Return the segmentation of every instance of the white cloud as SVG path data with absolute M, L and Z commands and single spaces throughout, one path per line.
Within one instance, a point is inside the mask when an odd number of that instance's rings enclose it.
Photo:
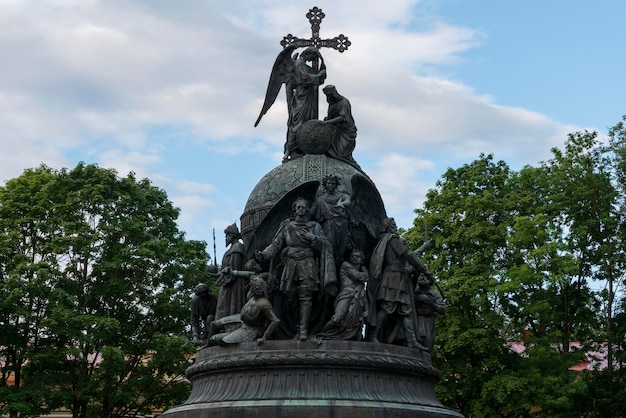
M 406 154 L 390 153 L 382 156 L 367 172 L 379 190 L 387 211 L 387 215 L 395 218 L 398 225 L 406 228 L 411 226 L 414 216 L 412 211 L 422 205 L 427 191 L 432 185 L 430 178 L 425 178 L 423 173 L 428 172 L 434 168 L 434 163 L 415 155 L 418 153 Z
M 195 156 L 183 157 L 173 148 L 223 156 L 256 154 L 258 161 L 279 164 L 285 136 L 287 114 L 283 94 L 255 129 L 253 125 L 262 103 L 270 72 L 283 35 L 310 36 L 310 27 L 304 15 L 311 5 L 306 2 L 251 1 L 225 2 L 216 0 L 183 2 L 67 0 L 63 1 L 0 1 L 0 53 L 4 58 L 0 71 L 0 147 L 10 152 L 0 155 L 0 181 L 20 175 L 23 169 L 45 163 L 55 168 L 74 165 L 81 160 L 117 169 L 121 176 L 133 170 L 140 177 L 149 177 L 166 189 L 182 212 L 181 225 L 198 236 L 205 236 L 213 226 L 220 229 L 236 220 L 249 191 L 234 187 L 224 177 L 232 170 L 215 157 L 211 166 L 196 168 L 191 179 L 182 174 Z M 463 60 L 463 53 L 478 46 L 483 35 L 471 28 L 423 19 L 416 26 L 418 1 L 350 0 L 318 3 L 326 14 L 320 31 L 323 38 L 345 33 L 353 43 L 345 53 L 323 50 L 331 82 L 351 101 L 359 133 L 355 155 L 378 185 L 390 215 L 410 220 L 435 178 L 450 164 L 477 157 L 481 152 L 494 153 L 497 158 L 531 164 L 545 157 L 551 146 L 560 146 L 567 132 L 575 130 L 529 110 L 498 105 L 496 99 L 448 77 L 446 69 Z M 241 163 L 234 172 L 248 180 L 254 164 Z

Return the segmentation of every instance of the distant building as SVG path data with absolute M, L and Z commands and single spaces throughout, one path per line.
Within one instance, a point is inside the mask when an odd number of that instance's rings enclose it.
M 608 348 L 608 343 L 604 342 L 592 344 L 593 349 L 589 350 L 584 353 L 584 360 L 568 369 L 579 373 L 584 370 L 605 370 L 608 366 L 607 354 Z M 526 343 L 522 342 L 511 342 L 507 344 L 511 350 L 523 356 L 526 348 Z M 570 352 L 582 349 L 582 344 L 578 342 L 571 342 L 569 346 Z

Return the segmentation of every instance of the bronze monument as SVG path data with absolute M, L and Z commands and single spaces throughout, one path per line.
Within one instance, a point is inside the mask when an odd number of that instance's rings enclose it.
M 343 34 L 331 39 L 320 39 L 319 31 L 324 12 L 315 6 L 307 15 L 313 32 L 310 40 L 287 35 L 274 65 L 257 125 L 285 86 L 289 113 L 283 162 L 260 179 L 251 192 L 240 219 L 241 235 L 234 224 L 227 230 L 228 256 L 224 260 L 221 273 L 222 297 L 231 301 L 229 286 L 250 282 L 249 298 L 239 314 L 221 318 L 219 312 L 211 326 L 214 336 L 198 350 L 194 364 L 187 369 L 187 378 L 193 383 L 188 401 L 163 413 L 165 418 L 334 417 L 463 417 L 442 405 L 435 396 L 434 386 L 441 376 L 432 363 L 434 328 L 432 313 L 442 312 L 440 296 L 423 277 L 432 277 L 420 260 L 418 252 L 410 253 L 398 234 L 394 220 L 388 217 L 378 189 L 353 158 L 357 131 L 349 102 L 332 84 L 322 87 L 329 106 L 324 120 L 318 120 L 318 91 L 328 77 L 320 49 L 326 46 L 344 52 L 351 44 Z M 244 261 L 247 271 L 240 271 Z

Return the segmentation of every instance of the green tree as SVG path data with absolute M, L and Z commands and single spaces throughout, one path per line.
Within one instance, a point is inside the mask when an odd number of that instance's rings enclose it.
M 584 414 L 588 388 L 569 368 L 583 359 L 583 350 L 572 350 L 572 341 L 590 342 L 599 337 L 599 301 L 589 285 L 594 280 L 602 280 L 615 272 L 617 248 L 614 232 L 620 220 L 615 210 L 616 191 L 611 182 L 610 167 L 595 133 L 582 132 L 570 135 L 563 151 L 553 149 L 553 158 L 537 167 L 526 167 L 519 172 L 512 172 L 504 162 L 494 162 L 492 156 L 481 155 L 479 159 L 458 169 L 450 169 L 429 193 L 423 209 L 418 210 L 414 226 L 404 235 L 411 247 L 416 248 L 425 225 L 430 227 L 434 244 L 423 260 L 435 274 L 451 306 L 447 314 L 438 320 L 436 359 L 445 377 L 445 384 L 437 387 L 439 399 L 471 416 L 529 416 L 536 413 L 563 417 Z M 524 357 L 514 353 L 522 341 L 527 345 Z
M 13 339 L 0 342 L 5 359 L 11 350 L 20 352 L 19 361 L 5 362 L 12 365 L 5 373 L 20 377 L 19 386 L 11 388 L 14 399 L 3 407 L 12 414 L 26 414 L 24 404 L 32 405 L 32 415 L 39 409 L 62 405 L 70 409 L 74 417 L 108 416 L 113 417 L 145 413 L 183 401 L 189 387 L 182 377 L 194 348 L 184 337 L 188 316 L 189 290 L 204 273 L 208 258 L 203 242 L 186 240 L 175 223 L 179 212 L 167 199 L 165 192 L 151 185 L 147 179 L 137 181 L 132 173 L 123 179 L 114 171 L 80 163 L 75 169 L 54 171 L 46 167 L 29 170 L 0 189 L 0 241 L 3 257 L 0 261 L 3 285 L 0 307 L 4 320 L 0 326 L 12 331 Z
M 602 312 L 605 325 L 602 342 L 606 343 L 601 348 L 604 354 L 607 365 L 605 369 L 592 371 L 584 374 L 584 379 L 589 385 L 596 417 L 621 417 L 626 415 L 626 350 L 626 296 L 624 292 L 626 281 L 624 273 L 626 267 L 624 245 L 626 238 L 626 130 L 625 124 L 626 116 L 623 116 L 621 121 L 609 129 L 608 143 L 603 149 L 610 162 L 611 172 L 617 192 L 614 207 L 618 221 L 611 226 L 613 234 L 603 245 L 607 268 L 602 273 L 602 279 L 606 284 L 601 293 L 604 304 Z
M 55 290 L 46 259 L 42 254 L 41 249 L 48 238 L 42 231 L 51 217 L 45 196 L 45 188 L 55 177 L 50 169 L 42 167 L 36 171 L 28 170 L 20 177 L 11 181 L 7 188 L 0 188 L 0 362 L 2 373 L 0 377 L 0 412 L 12 416 L 38 416 L 63 403 L 52 391 L 59 382 L 54 374 L 43 375 L 37 385 L 30 385 L 34 372 L 31 360 L 39 354 L 42 348 L 42 339 L 47 332 L 43 323 L 49 300 Z M 8 385 L 12 379 L 14 385 Z
M 437 347 L 435 362 L 445 377 L 445 383 L 437 387 L 439 399 L 468 416 L 499 416 L 516 405 L 509 402 L 513 392 L 521 393 L 523 388 L 511 378 L 506 386 L 508 393 L 488 391 L 489 385 L 504 389 L 501 370 L 520 359 L 508 350 L 502 331 L 506 319 L 499 309 L 498 285 L 509 260 L 506 243 L 510 214 L 507 182 L 510 176 L 510 168 L 503 162 L 494 162 L 492 156 L 481 155 L 479 159 L 458 169 L 449 169 L 437 184 L 437 188 L 429 192 L 423 209 L 416 211 L 418 216 L 413 227 L 404 236 L 412 247 L 417 245 L 425 224 L 431 230 L 433 245 L 424 258 L 428 268 L 433 272 L 450 305 L 448 312 L 437 320 Z
M 503 292 L 503 303 L 513 328 L 518 332 L 526 332 L 528 370 L 551 370 L 550 375 L 539 381 L 532 379 L 541 389 L 536 404 L 544 415 L 555 417 L 582 416 L 592 413 L 595 405 L 586 379 L 578 379 L 569 368 L 584 359 L 584 354 L 606 341 L 598 292 L 591 290 L 600 284 L 612 281 L 623 265 L 623 255 L 619 238 L 616 234 L 622 221 L 617 206 L 618 192 L 612 179 L 613 166 L 596 132 L 578 132 L 569 135 L 563 150 L 552 149 L 553 157 L 538 168 L 526 167 L 515 180 L 518 190 L 531 191 L 533 204 L 517 217 L 510 234 L 509 244 L 516 261 L 509 271 L 510 279 Z

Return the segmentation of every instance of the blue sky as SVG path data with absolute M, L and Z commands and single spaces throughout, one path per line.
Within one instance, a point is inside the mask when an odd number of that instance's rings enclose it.
M 81 161 L 115 169 L 123 176 L 132 171 L 164 189 L 181 212 L 179 224 L 189 238 L 206 240 L 212 253 L 212 229 L 217 230 L 218 260 L 223 252 L 223 228 L 239 219 L 252 188 L 263 175 L 280 164 L 287 119 L 283 93 L 256 129 L 253 125 L 261 107 L 269 74 L 284 34 L 308 37 L 311 31 L 305 15 L 312 6 L 321 7 L 326 15 L 321 27 L 322 38 L 345 34 L 353 43 L 343 55 L 333 50 L 322 51 L 328 70 L 327 83 L 336 85 L 339 92 L 350 99 L 359 133 L 354 157 L 378 186 L 390 216 L 394 216 L 401 227 L 409 227 L 427 192 L 449 167 L 457 167 L 489 152 L 515 169 L 549 158 L 550 148 L 562 146 L 569 132 L 587 129 L 604 133 L 626 113 L 623 103 L 625 89 L 623 43 L 626 38 L 626 2 L 617 0 L 567 1 L 373 0 L 294 1 L 150 0 L 0 0 L 0 147 L 0 181 L 6 181 L 42 163 L 54 168 L 73 167 Z

